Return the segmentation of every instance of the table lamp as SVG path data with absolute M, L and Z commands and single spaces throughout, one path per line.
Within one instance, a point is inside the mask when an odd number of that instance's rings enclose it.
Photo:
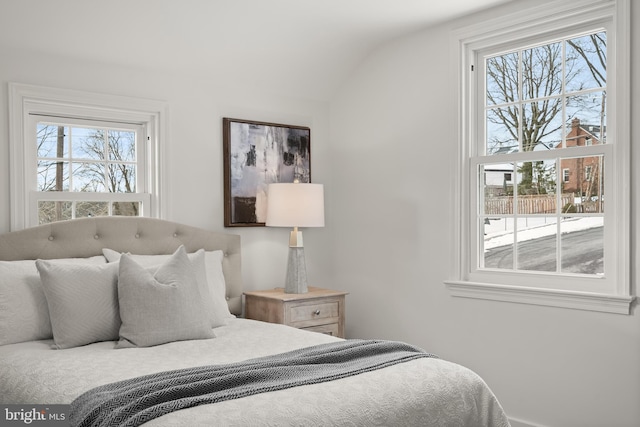
M 295 182 L 293 183 L 279 183 L 269 184 L 267 196 L 267 211 L 266 226 L 273 227 L 294 227 L 290 234 L 288 259 L 285 286 L 285 293 L 304 293 L 308 292 L 306 269 L 302 233 L 297 227 L 324 227 L 324 196 L 322 184 L 301 183 Z

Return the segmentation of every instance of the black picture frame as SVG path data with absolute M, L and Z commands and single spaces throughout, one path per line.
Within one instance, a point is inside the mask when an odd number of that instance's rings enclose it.
M 310 127 L 228 118 L 223 118 L 224 194 L 224 227 L 241 227 L 264 226 L 266 218 L 267 187 L 270 183 L 293 182 L 297 180 L 302 183 L 311 183 Z

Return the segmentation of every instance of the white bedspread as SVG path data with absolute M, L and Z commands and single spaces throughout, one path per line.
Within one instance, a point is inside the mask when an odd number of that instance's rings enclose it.
M 367 373 L 330 382 L 265 393 L 234 400 L 182 410 L 156 419 L 145 425 L 154 426 L 326 426 L 330 425 L 351 426 L 509 426 L 508 421 L 494 395 L 478 375 L 462 366 L 438 359 L 424 358 Z M 229 325 L 215 329 L 216 339 L 176 342 L 148 348 L 114 349 L 114 342 L 105 342 L 64 350 L 50 350 L 51 341 L 38 341 L 0 346 L 0 403 L 43 404 L 69 403 L 81 393 L 95 386 L 146 374 L 188 367 L 240 361 L 339 339 L 279 325 L 234 318 Z

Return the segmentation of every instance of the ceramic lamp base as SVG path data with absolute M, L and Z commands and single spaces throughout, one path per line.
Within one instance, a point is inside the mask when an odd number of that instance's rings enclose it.
M 303 247 L 289 247 L 288 260 L 285 287 L 285 293 L 292 293 L 296 294 L 305 293 L 308 291 L 305 259 Z

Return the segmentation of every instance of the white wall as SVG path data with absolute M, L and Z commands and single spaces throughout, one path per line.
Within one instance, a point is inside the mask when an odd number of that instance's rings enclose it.
M 223 81 L 213 74 L 208 79 L 194 79 L 187 70 L 182 74 L 168 74 L 158 70 L 140 70 L 67 58 L 48 56 L 41 53 L 18 51 L 0 45 L 0 171 L 0 233 L 9 231 L 9 145 L 7 83 L 14 82 L 167 101 L 169 108 L 166 173 L 168 180 L 166 218 L 187 224 L 214 230 L 223 230 L 223 203 L 222 116 L 297 125 L 310 126 L 312 131 L 312 178 L 314 182 L 329 183 L 328 138 L 328 105 L 291 99 L 269 93 L 269 88 L 241 88 L 233 82 Z M 242 235 L 244 280 L 246 289 L 268 288 L 283 284 L 285 274 L 289 230 L 279 228 L 231 228 L 226 231 Z M 312 281 L 318 270 L 326 268 L 329 257 L 318 250 L 329 235 L 316 229 L 305 233 L 308 249 L 308 274 Z
M 454 178 L 456 134 L 455 73 L 450 68 L 450 29 L 514 10 L 513 4 L 493 12 L 475 16 L 391 42 L 377 50 L 349 79 L 331 105 L 331 151 L 333 192 L 331 202 L 340 209 L 331 219 L 333 240 L 333 286 L 349 290 L 346 332 L 351 337 L 400 339 L 412 342 L 447 359 L 466 365 L 481 374 L 497 395 L 509 416 L 520 426 L 640 426 L 640 316 L 636 312 L 629 316 L 450 297 L 443 283 L 451 268 L 451 182 Z M 633 123 L 640 123 L 640 34 L 633 28 Z M 634 283 L 637 279 L 638 216 L 640 201 L 633 198 Z M 634 3 L 631 22 L 640 22 L 640 7 Z M 636 168 L 631 186 L 637 196 L 640 182 Z M 640 162 L 640 150 L 633 146 L 633 164 Z

